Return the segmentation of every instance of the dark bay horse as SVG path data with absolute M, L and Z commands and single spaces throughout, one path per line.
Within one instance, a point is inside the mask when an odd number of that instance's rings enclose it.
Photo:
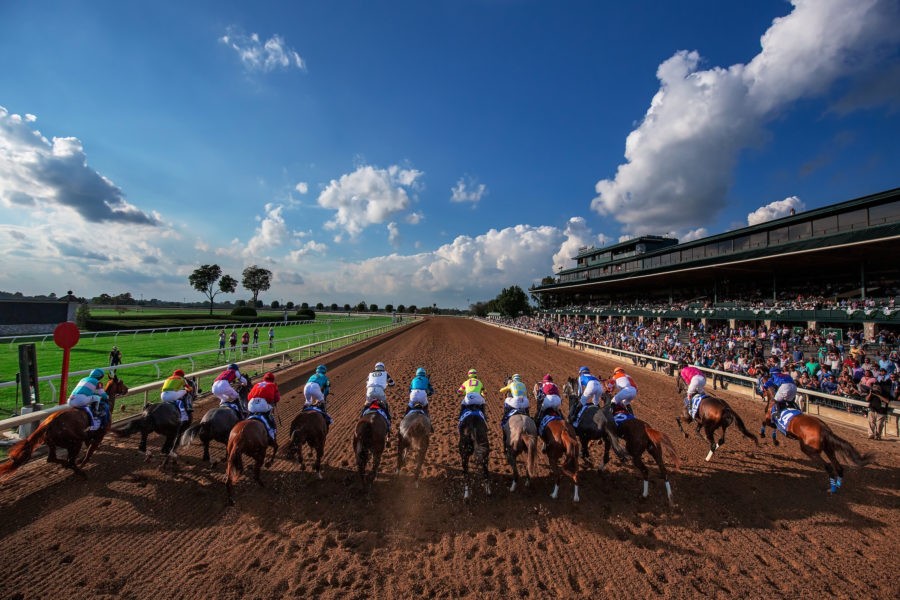
M 460 437 L 458 446 L 464 479 L 464 500 L 471 498 L 470 483 L 469 462 L 473 455 L 481 467 L 483 475 L 483 487 L 486 495 L 491 495 L 491 491 L 489 477 L 488 462 L 490 450 L 487 425 L 485 420 L 478 410 L 474 410 L 464 417 L 459 426 L 459 433 Z
M 847 441 L 837 435 L 820 419 L 812 415 L 800 413 L 790 419 L 786 428 L 788 437 L 799 441 L 801 451 L 809 457 L 813 464 L 824 468 L 829 477 L 829 493 L 835 493 L 842 487 L 844 472 L 843 466 L 837 459 L 836 454 L 841 453 L 856 465 L 861 467 L 870 463 L 875 455 L 871 453 L 861 454 Z M 777 426 L 769 418 L 771 406 L 774 401 L 774 391 L 768 388 L 765 395 L 767 402 L 766 406 L 767 424 L 777 430 Z M 876 389 L 880 392 L 880 384 L 872 385 L 873 394 Z M 827 462 L 820 456 L 823 451 L 828 458 Z
M 145 404 L 142 414 L 131 421 L 124 428 L 112 430 L 118 437 L 128 437 L 135 433 L 140 433 L 141 439 L 138 447 L 139 451 L 145 453 L 145 462 L 151 460 L 152 452 L 147 449 L 147 439 L 150 433 L 154 432 L 164 437 L 161 451 L 165 458 L 160 468 L 164 468 L 171 462 L 175 465 L 178 457 L 174 450 L 175 444 L 181 433 L 189 427 L 190 419 L 186 422 L 182 422 L 179 409 L 173 402 L 161 402 L 152 404 Z
M 429 447 L 432 428 L 429 416 L 421 409 L 417 410 L 414 404 L 414 409 L 404 416 L 398 428 L 397 473 L 398 475 L 411 453 L 415 453 L 415 482 L 417 488 L 426 453 Z
M 226 448 L 227 455 L 226 476 L 226 488 L 229 504 L 234 506 L 233 488 L 243 469 L 242 455 L 245 454 L 254 459 L 254 479 L 260 486 L 265 487 L 259 475 L 264 462 L 267 467 L 271 466 L 274 461 L 278 447 L 277 442 L 271 441 L 265 427 L 259 420 L 251 418 L 239 421 L 231 431 Z M 267 463 L 265 460 L 266 450 L 271 444 L 273 448 L 272 454 Z
M 650 427 L 646 422 L 625 413 L 617 424 L 617 431 L 622 440 L 635 468 L 643 478 L 643 488 L 642 499 L 647 499 L 649 492 L 649 471 L 642 459 L 642 455 L 647 452 L 654 458 L 665 482 L 665 488 L 669 504 L 674 505 L 671 487 L 663 458 L 663 452 L 669 455 L 676 467 L 680 468 L 680 462 L 670 438 L 663 433 Z M 603 462 L 600 467 L 600 471 L 604 470 L 609 460 L 610 445 L 605 442 Z
M 49 450 L 47 462 L 60 464 L 82 477 L 86 477 L 82 468 L 94 453 L 109 429 L 109 424 L 97 431 L 86 431 L 91 425 L 91 420 L 84 410 L 77 408 L 69 408 L 53 413 L 43 420 L 36 430 L 25 439 L 11 448 L 8 460 L 0 466 L 0 478 L 13 472 L 30 458 L 35 448 L 43 442 L 47 445 Z M 128 394 L 128 388 L 121 380 L 114 376 L 104 387 L 109 399 L 110 415 L 114 408 L 116 397 Z M 57 447 L 67 450 L 67 459 L 62 459 L 57 457 Z M 84 443 L 88 444 L 86 454 L 80 461 L 76 461 Z
M 512 471 L 513 480 L 510 487 L 510 492 L 515 491 L 519 478 L 517 459 L 520 454 L 525 453 L 526 463 L 526 475 L 525 486 L 529 485 L 531 480 L 537 477 L 537 460 L 538 456 L 537 429 L 533 419 L 529 415 L 515 414 L 509 418 L 507 425 L 509 432 L 508 436 L 509 442 L 507 449 L 507 459 Z
M 710 449 L 705 460 L 710 461 L 715 451 L 725 443 L 725 431 L 729 425 L 735 424 L 743 435 L 758 445 L 758 439 L 746 427 L 740 416 L 722 399 L 707 394 L 700 402 L 697 412 L 696 417 L 692 417 L 688 408 L 681 401 L 682 414 L 676 418 L 679 429 L 687 439 L 688 435 L 682 425 L 682 419 L 689 423 L 696 420 L 696 431 L 698 434 L 702 428 L 709 443 Z M 680 375 L 676 374 L 676 387 L 679 397 L 683 400 L 687 387 Z M 717 442 L 713 435 L 717 429 L 721 429 L 721 436 Z
M 550 498 L 557 499 L 560 481 L 563 474 L 572 478 L 574 485 L 573 502 L 579 502 L 579 443 L 572 425 L 563 419 L 560 414 L 560 419 L 550 420 L 544 428 L 541 437 L 546 446 L 545 451 L 547 455 L 552 477 L 554 478 L 554 487 Z M 562 459 L 562 465 L 559 464 Z
M 357 468 L 363 490 L 370 488 L 377 476 L 388 431 L 388 423 L 385 417 L 376 409 L 380 406 L 374 401 L 371 405 L 374 410 L 369 410 L 358 419 L 353 438 L 353 446 L 357 464 Z M 366 469 L 370 455 L 372 459 L 372 471 L 367 483 Z
M 307 446 L 315 452 L 315 460 L 314 469 L 319 479 L 323 478 L 321 465 L 328 429 L 327 423 L 323 414 L 317 410 L 309 408 L 303 410 L 295 417 L 290 425 L 290 440 L 287 447 L 287 454 L 290 459 L 295 453 L 301 470 L 305 470 L 303 446 Z
M 209 445 L 211 441 L 227 444 L 231 429 L 243 418 L 235 410 L 227 406 L 218 406 L 205 413 L 200 422 L 185 429 L 181 436 L 179 446 L 189 445 L 198 436 L 203 446 L 203 454 L 202 461 L 210 462 Z M 236 381 L 231 384 L 240 395 L 240 408 L 245 411 L 247 403 L 247 395 L 251 386 L 248 376 L 248 383 L 245 387 Z

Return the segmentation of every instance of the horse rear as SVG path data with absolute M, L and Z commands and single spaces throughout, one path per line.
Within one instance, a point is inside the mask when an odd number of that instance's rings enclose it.
M 160 469 L 171 463 L 175 464 L 178 457 L 174 449 L 181 432 L 189 426 L 190 422 L 182 422 L 179 408 L 170 402 L 160 402 L 146 405 L 141 415 L 133 419 L 124 428 L 112 430 L 119 437 L 128 437 L 135 433 L 140 433 L 141 438 L 139 443 L 138 450 L 145 454 L 145 462 L 152 458 L 152 451 L 147 449 L 147 441 L 150 433 L 156 433 L 163 437 L 161 452 L 165 457 Z
M 812 415 L 800 414 L 789 421 L 787 431 L 799 441 L 801 450 L 816 465 L 826 470 L 829 477 L 829 493 L 836 493 L 843 485 L 844 470 L 843 465 L 837 460 L 837 454 L 842 454 L 858 467 L 866 466 L 873 460 L 874 455 L 870 453 L 861 453 L 849 442 L 835 434 L 831 428 L 820 419 Z M 829 460 L 824 460 L 821 455 L 823 451 Z
M 260 486 L 264 487 L 260 474 L 264 462 L 267 467 L 272 465 L 278 447 L 276 443 L 270 443 L 273 447 L 272 455 L 268 462 L 265 461 L 266 452 L 270 442 L 265 426 L 256 419 L 248 419 L 238 422 L 230 433 L 227 445 L 226 488 L 229 504 L 234 505 L 233 488 L 243 470 L 243 462 L 242 455 L 245 454 L 254 459 L 254 479 Z
M 512 471 L 513 480 L 510 487 L 510 492 L 515 491 L 519 478 L 517 459 L 520 454 L 525 453 L 526 463 L 526 477 L 525 486 L 529 485 L 531 480 L 537 477 L 538 438 L 536 425 L 531 417 L 521 414 L 512 415 L 507 424 L 509 431 L 509 445 L 507 451 L 507 459 Z
M 372 412 L 362 416 L 357 423 L 353 439 L 353 446 L 357 461 L 357 467 L 361 483 L 364 490 L 371 486 L 377 476 L 382 456 L 384 450 L 388 427 L 386 419 L 376 412 Z M 367 486 L 366 469 L 370 455 L 372 459 L 372 472 Z
M 696 432 L 703 430 L 711 448 L 704 460 L 711 461 L 715 451 L 725 443 L 725 434 L 728 427 L 733 424 L 737 426 L 740 432 L 758 446 L 758 440 L 746 427 L 742 419 L 724 400 L 712 395 L 705 395 L 700 402 L 697 410 L 696 417 L 692 417 L 687 406 L 683 406 L 682 414 L 675 419 L 684 437 L 689 437 L 682 425 L 683 418 L 686 422 L 696 421 Z M 679 394 L 683 394 L 686 389 L 682 379 L 677 376 Z M 721 429 L 721 435 L 718 441 L 714 438 L 717 429 Z
M 460 425 L 459 451 L 464 479 L 464 499 L 469 499 L 471 495 L 470 486 L 469 461 L 473 455 L 481 466 L 483 477 L 483 484 L 486 496 L 491 494 L 488 466 L 488 461 L 490 449 L 487 426 L 484 418 L 477 414 L 470 414 Z
M 430 438 L 432 427 L 429 416 L 423 412 L 413 411 L 404 416 L 399 426 L 398 431 L 397 474 L 399 474 L 410 453 L 415 453 L 415 468 L 414 477 L 417 488 L 426 453 L 430 444 Z
M 625 444 L 625 449 L 630 456 L 633 465 L 643 479 L 643 491 L 641 499 L 647 499 L 649 495 L 649 470 L 643 461 L 642 457 L 645 452 L 649 453 L 657 463 L 661 475 L 664 480 L 667 499 L 670 505 L 674 505 L 673 495 L 663 457 L 664 452 L 670 457 L 676 467 L 680 467 L 680 462 L 670 438 L 665 434 L 653 428 L 646 422 L 636 418 L 630 418 L 621 422 L 618 426 L 618 432 Z M 604 452 L 604 461 L 600 468 L 604 469 L 609 459 L 609 446 L 607 445 Z
M 546 452 L 552 476 L 554 480 L 554 487 L 550 498 L 557 499 L 560 481 L 563 473 L 572 479 L 574 486 L 573 502 L 579 502 L 579 442 L 572 425 L 562 419 L 556 419 L 548 422 L 544 429 L 542 437 L 546 445 Z
M 288 457 L 296 454 L 301 470 L 305 470 L 303 446 L 307 446 L 315 452 L 315 460 L 314 469 L 319 479 L 323 478 L 321 463 L 327 435 L 327 425 L 324 415 L 317 411 L 311 410 L 301 411 L 290 424 L 290 441 L 288 447 Z
M 223 405 L 209 410 L 203 417 L 200 423 L 189 427 L 182 433 L 179 445 L 184 446 L 189 445 L 197 436 L 203 445 L 203 454 L 202 461 L 210 462 L 209 446 L 212 441 L 227 444 L 230 432 L 240 419 L 234 410 Z

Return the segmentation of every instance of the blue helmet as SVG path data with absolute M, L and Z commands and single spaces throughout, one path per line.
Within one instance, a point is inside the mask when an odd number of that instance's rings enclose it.
M 425 369 L 421 367 L 419 367 L 416 371 L 416 376 L 426 376 L 426 374 L 427 374 Z
M 579 374 L 589 374 L 590 372 L 589 368 L 586 366 L 581 366 L 579 369 Z
M 316 367 L 316 373 L 323 374 L 327 373 L 327 369 L 325 365 L 320 365 Z
M 101 379 L 105 376 L 105 372 L 101 369 L 99 368 L 95 368 L 90 372 L 89 377 L 96 379 Z
M 229 365 L 228 368 L 230 370 L 238 371 L 239 370 L 239 366 L 237 364 L 233 363 Z

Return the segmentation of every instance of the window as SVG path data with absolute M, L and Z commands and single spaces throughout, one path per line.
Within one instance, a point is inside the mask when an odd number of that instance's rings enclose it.
M 717 247 L 717 251 L 719 255 L 729 254 L 732 250 L 732 240 L 725 240 L 727 241 L 718 242 Z
M 750 236 L 740 236 L 742 237 L 735 238 L 733 242 L 733 248 L 735 252 L 740 252 L 749 249 L 750 245 Z
M 788 237 L 790 241 L 794 241 L 804 239 L 811 237 L 811 231 L 812 227 L 811 222 L 807 221 L 807 222 L 795 224 L 789 227 Z
M 828 235 L 837 232 L 837 216 L 828 216 L 813 220 L 813 236 L 819 236 Z
M 701 246 L 696 246 L 693 250 L 692 254 L 694 259 L 700 259 L 705 258 L 706 254 L 705 249 L 706 251 L 706 246 L 700 245 Z
M 690 249 L 685 249 L 687 250 L 682 250 L 680 254 L 680 261 L 682 262 L 686 262 L 692 260 L 692 250 Z
M 750 248 L 761 248 L 766 247 L 767 243 L 767 234 L 768 233 L 764 232 L 757 233 L 751 234 L 750 239 Z
M 838 229 L 841 231 L 845 231 L 863 228 L 867 226 L 867 213 L 866 209 L 861 209 L 841 214 L 838 215 Z
M 788 241 L 788 227 L 782 227 L 773 230 L 769 232 L 769 241 L 770 245 L 775 245 L 784 243 Z
M 887 224 L 900 221 L 900 201 L 895 201 L 888 204 L 869 208 L 869 225 L 875 225 Z

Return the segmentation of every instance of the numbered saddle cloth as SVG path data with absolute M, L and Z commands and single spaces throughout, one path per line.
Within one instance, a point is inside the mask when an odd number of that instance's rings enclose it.
M 235 402 L 220 402 L 220 406 L 229 408 L 233 410 L 236 414 L 239 419 L 243 418 L 243 414 L 240 406 Z
M 473 409 L 465 409 L 459 419 L 459 423 L 458 425 L 459 429 L 462 429 L 463 424 L 466 419 L 473 415 L 476 415 L 484 421 L 487 422 L 484 414 L 481 410 Z
M 636 418 L 632 414 L 625 412 L 618 412 L 613 415 L 613 420 L 617 427 L 618 428 L 627 421 Z
M 249 419 L 258 421 L 263 424 L 268 434 L 273 440 L 276 439 L 276 430 L 272 427 L 264 416 L 260 414 L 254 414 L 249 417 Z
M 582 417 L 588 409 L 593 407 L 592 403 L 581 406 L 573 422 L 573 425 L 576 429 L 580 427 Z
M 316 405 L 306 405 L 302 410 L 302 412 L 317 412 L 321 414 L 325 419 L 327 424 L 329 425 L 332 423 L 332 419 L 320 406 Z
M 690 415 L 692 419 L 696 419 L 699 407 L 703 399 L 707 397 L 705 394 L 697 394 L 693 396 L 691 405 L 690 410 Z
M 382 416 L 385 420 L 387 424 L 387 431 L 390 432 L 391 425 L 391 421 L 389 417 L 385 411 L 381 407 L 377 407 L 373 406 L 373 407 L 366 409 L 363 413 L 364 416 L 370 414 L 376 413 Z
M 558 420 L 563 420 L 561 416 L 555 413 L 551 413 L 545 415 L 541 420 L 541 422 L 539 426 L 538 435 L 542 436 L 546 427 L 551 421 Z
M 802 414 L 802 411 L 795 409 L 785 409 L 776 417 L 776 424 L 777 428 L 783 435 L 788 436 L 788 428 L 790 423 L 797 415 Z

